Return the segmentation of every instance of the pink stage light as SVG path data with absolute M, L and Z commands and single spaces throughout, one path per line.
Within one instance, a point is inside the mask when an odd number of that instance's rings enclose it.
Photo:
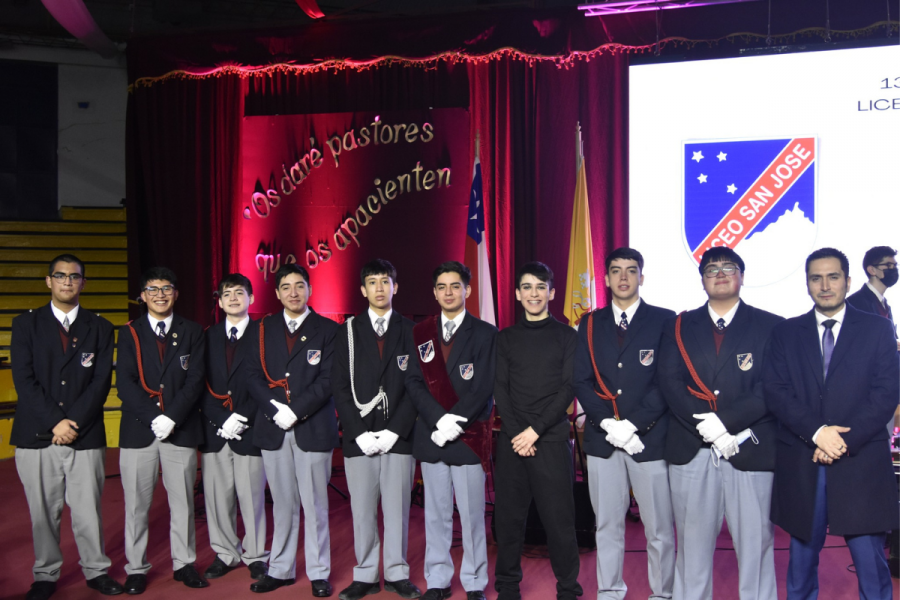
M 579 10 L 585 11 L 585 16 L 606 16 L 610 15 L 674 9 L 720 4 L 755 1 L 757 0 L 631 0 L 627 1 L 596 3 L 580 5 Z
M 43 5 L 59 23 L 63 27 L 89 49 L 95 51 L 103 58 L 113 58 L 118 52 L 118 48 L 103 32 L 96 23 L 82 0 L 42 0 Z

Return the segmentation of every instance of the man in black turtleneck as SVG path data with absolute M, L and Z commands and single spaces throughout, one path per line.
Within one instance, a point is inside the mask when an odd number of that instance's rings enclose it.
M 573 370 L 577 333 L 551 316 L 547 305 L 554 298 L 553 273 L 544 263 L 533 262 L 523 265 L 517 274 L 516 296 L 525 310 L 523 318 L 516 324 L 499 332 L 497 344 L 495 399 L 502 422 L 497 448 L 495 482 L 495 520 L 498 551 L 495 569 L 495 588 L 499 593 L 498 600 L 517 600 L 521 598 L 519 587 L 522 577 L 520 559 L 528 510 L 533 497 L 547 535 L 551 566 L 557 579 L 557 599 L 573 600 L 584 593 L 577 581 L 580 566 L 575 531 L 572 460 L 566 411 L 573 398 Z

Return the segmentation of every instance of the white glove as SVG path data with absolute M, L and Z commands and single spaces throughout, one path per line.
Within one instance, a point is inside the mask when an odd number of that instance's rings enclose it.
M 693 417 L 699 419 L 700 421 L 696 428 L 706 443 L 712 443 L 724 434 L 728 433 L 727 429 L 715 413 L 705 413 L 701 414 L 694 414 Z
M 245 423 L 247 422 L 247 418 L 237 413 L 232 413 L 222 426 L 222 431 L 227 434 L 226 439 L 242 439 L 240 434 L 244 432 L 248 427 Z
M 297 421 L 297 417 L 290 408 L 288 408 L 285 404 L 277 402 L 277 401 L 273 399 L 269 401 L 275 406 L 278 411 L 273 419 L 277 426 L 286 431 L 292 427 Z
M 216 435 L 223 438 L 227 440 L 234 439 L 234 437 L 229 434 L 225 433 L 222 428 L 221 428 L 217 430 Z
M 377 443 L 376 443 L 379 454 L 384 454 L 390 451 L 399 438 L 399 436 L 395 433 L 385 429 L 373 434 L 377 439 Z
M 371 456 L 379 453 L 378 442 L 378 438 L 370 432 L 367 431 L 357 436 L 355 441 L 363 453 L 367 456 Z
M 175 426 L 175 422 L 170 418 L 165 415 L 159 415 L 151 422 L 151 428 L 155 436 L 161 441 L 166 439 L 172 432 Z
M 634 455 L 642 452 L 645 447 L 638 435 L 632 433 L 632 437 L 622 446 L 622 449 L 630 455 Z
M 622 448 L 627 443 L 638 429 L 628 420 L 617 420 L 609 418 L 601 421 L 601 426 L 608 434 L 605 439 L 615 447 Z
M 448 441 L 453 441 L 459 437 L 463 432 L 463 430 L 458 424 L 458 422 L 466 422 L 467 418 L 462 417 L 448 413 L 439 419 L 436 425 L 437 430 L 441 432 Z
M 728 460 L 739 452 L 739 444 L 736 437 L 730 434 L 725 433 L 713 442 L 714 446 L 722 456 L 724 458 Z
M 446 444 L 448 440 L 446 438 L 439 430 L 435 430 L 431 435 L 431 439 L 437 446 L 442 447 Z

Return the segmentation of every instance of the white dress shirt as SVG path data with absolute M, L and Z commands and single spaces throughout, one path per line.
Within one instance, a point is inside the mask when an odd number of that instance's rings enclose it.
M 370 306 L 367 311 L 370 319 L 373 330 L 377 331 L 376 320 L 380 318 L 384 318 L 384 333 L 386 334 L 392 314 L 392 309 L 388 309 L 388 311 L 382 316 L 377 315 Z
M 293 320 L 296 324 L 295 332 L 299 328 L 309 315 L 311 311 L 307 305 L 303 314 L 297 317 L 292 318 L 287 315 L 286 311 L 287 310 L 283 311 L 283 315 L 285 323 L 288 327 L 289 332 L 290 331 L 289 322 Z M 238 336 L 240 339 L 240 332 Z
M 612 300 L 613 316 L 614 321 L 617 327 L 620 322 L 622 312 L 625 312 L 628 326 L 633 322 L 634 316 L 641 302 L 640 297 L 639 299 L 626 309 L 623 309 L 617 305 L 615 299 Z
M 227 318 L 225 322 L 226 338 L 230 339 L 231 335 L 231 328 L 237 328 L 236 336 L 239 340 L 244 333 L 250 322 L 249 316 L 245 316 L 239 323 L 235 324 L 231 323 Z
M 464 319 L 466 314 L 465 309 L 458 315 L 452 319 L 448 319 L 442 311 L 441 316 L 441 338 L 443 339 L 446 332 L 446 324 L 452 321 L 455 326 L 453 330 L 454 335 L 459 329 Z
M 51 302 L 50 306 L 53 314 L 56 319 L 62 324 L 65 318 L 68 317 L 69 321 L 69 325 L 71 329 L 71 327 L 77 317 L 80 305 L 76 305 L 72 310 L 67 313 L 58 308 Z
M 722 320 L 723 318 L 725 327 L 728 327 L 733 319 L 737 311 L 740 304 L 740 299 L 726 314 L 722 315 L 718 315 L 708 303 L 708 312 L 713 322 L 716 323 L 720 317 Z

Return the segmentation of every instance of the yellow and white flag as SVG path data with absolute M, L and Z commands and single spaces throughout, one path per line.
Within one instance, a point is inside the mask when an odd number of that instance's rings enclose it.
M 581 132 L 579 123 L 576 135 L 576 184 L 570 240 L 564 314 L 572 327 L 576 327 L 583 316 L 591 312 L 596 307 L 596 292 L 590 222 L 590 218 Z

